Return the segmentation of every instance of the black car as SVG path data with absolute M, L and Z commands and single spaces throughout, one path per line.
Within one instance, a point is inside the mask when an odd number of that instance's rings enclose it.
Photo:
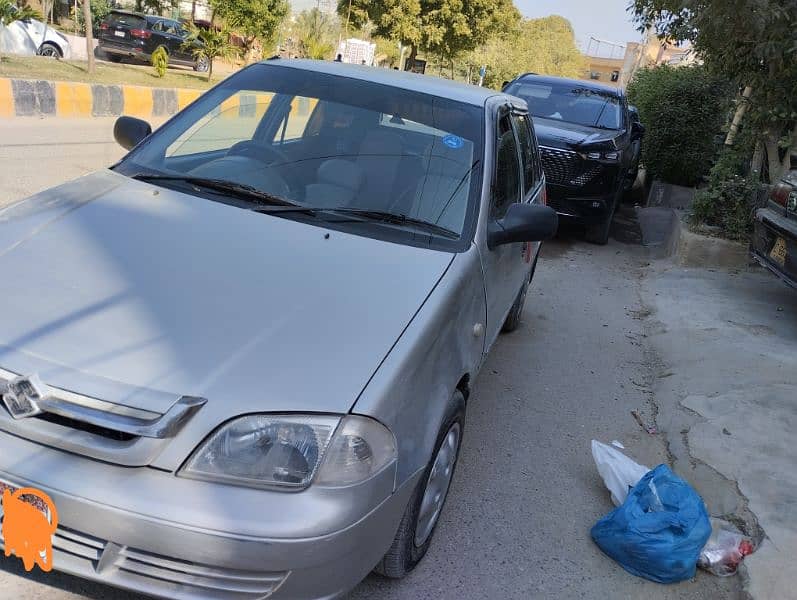
M 797 288 L 797 168 L 786 173 L 780 182 L 773 186 L 766 205 L 755 211 L 754 232 L 751 247 L 753 257 L 763 266 L 769 269 L 792 287 Z
M 209 67 L 209 61 L 205 56 L 196 57 L 190 48 L 185 45 L 189 32 L 180 21 L 158 16 L 114 10 L 101 23 L 99 37 L 99 48 L 115 63 L 127 58 L 150 62 L 152 53 L 161 46 L 166 50 L 170 64 L 180 64 L 190 66 L 200 72 L 206 72 Z M 202 41 L 196 40 L 191 44 L 195 48 L 201 47 Z
M 548 202 L 561 216 L 586 224 L 586 240 L 600 244 L 607 244 L 612 217 L 624 191 L 631 187 L 637 173 L 640 144 L 644 129 L 621 90 L 585 81 L 529 74 L 524 74 L 504 86 L 504 91 L 525 100 L 533 117 L 547 182 Z

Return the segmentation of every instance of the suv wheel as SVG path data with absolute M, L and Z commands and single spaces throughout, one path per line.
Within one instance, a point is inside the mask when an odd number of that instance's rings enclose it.
M 197 61 L 194 66 L 195 71 L 204 73 L 208 71 L 210 65 L 209 61 L 207 57 L 201 56 Z
M 409 501 L 391 546 L 374 570 L 381 575 L 392 578 L 401 578 L 410 572 L 420 561 L 428 550 L 448 493 L 455 469 L 461 443 L 464 424 L 464 398 L 458 390 L 453 396 L 451 413 L 441 428 L 433 454 L 421 480 Z

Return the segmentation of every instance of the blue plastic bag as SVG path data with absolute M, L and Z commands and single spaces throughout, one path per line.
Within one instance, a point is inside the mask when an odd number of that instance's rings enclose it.
M 711 533 L 709 518 L 702 498 L 684 481 L 678 477 L 665 465 L 659 465 L 643 477 L 629 493 L 624 503 L 598 521 L 591 530 L 592 538 L 602 551 L 615 560 L 630 573 L 661 583 L 672 583 L 691 578 L 695 575 L 698 558 Z

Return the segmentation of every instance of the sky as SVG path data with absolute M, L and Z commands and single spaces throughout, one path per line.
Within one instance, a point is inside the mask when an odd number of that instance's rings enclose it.
M 591 36 L 597 38 L 623 44 L 630 41 L 638 41 L 642 37 L 635 30 L 629 14 L 626 10 L 630 0 L 514 0 L 517 7 L 525 17 L 536 18 L 556 14 L 563 16 L 571 22 L 575 31 L 577 40 L 582 50 L 586 50 Z

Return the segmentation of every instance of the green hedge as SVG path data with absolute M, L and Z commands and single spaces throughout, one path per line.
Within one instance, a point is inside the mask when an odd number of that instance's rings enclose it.
M 694 186 L 708 173 L 716 152 L 715 140 L 725 124 L 733 93 L 728 85 L 710 74 L 702 66 L 682 67 L 672 67 L 664 65 L 639 71 L 629 85 L 627 90 L 629 101 L 639 109 L 641 121 L 646 128 L 646 135 L 643 143 L 641 160 L 648 172 L 655 178 L 677 185 Z

